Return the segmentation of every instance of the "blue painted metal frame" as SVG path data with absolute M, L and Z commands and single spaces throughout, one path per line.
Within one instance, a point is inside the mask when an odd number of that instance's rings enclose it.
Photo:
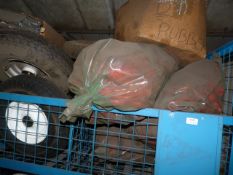
M 0 92 L 0 99 L 12 101 L 20 101 L 28 103 L 33 103 L 45 105 L 49 105 L 62 107 L 66 107 L 67 105 L 68 100 L 59 98 L 40 97 L 38 96 L 25 95 L 12 93 L 6 93 Z
M 208 52 L 207 59 L 211 60 L 216 57 L 213 57 L 216 55 L 224 58 L 224 56 L 228 56 L 224 59 L 229 59 L 229 62 L 230 60 L 230 55 L 233 54 L 233 41 L 229 42 L 221 47 L 220 47 L 217 49 L 209 53 Z M 225 93 L 228 94 L 230 85 L 229 86 L 230 80 L 230 78 L 228 78 L 227 81 L 226 89 Z M 228 67 L 231 69 L 232 69 L 232 66 Z M 233 95 L 231 100 L 232 102 L 233 100 Z M 233 107 L 232 105 L 232 109 L 233 111 Z M 231 63 L 232 65 L 232 60 Z M 228 76 L 230 76 L 229 74 Z M 224 63 L 223 64 L 224 66 Z M 230 71 L 229 72 L 230 74 Z M 228 109 L 228 106 L 227 107 Z
M 229 116 L 224 116 L 223 120 L 223 124 L 226 125 L 233 126 L 233 118 Z
M 8 93 L 0 92 L 0 99 L 12 101 L 12 100 L 38 104 L 55 106 L 64 107 L 66 107 L 69 100 L 65 99 L 57 98 L 44 97 L 38 96 L 25 95 L 12 93 Z M 154 118 L 157 118 L 159 113 L 159 110 L 157 109 L 144 109 L 136 111 L 131 112 L 121 111 L 115 109 L 107 111 L 109 112 L 120 114 L 130 115 L 147 116 Z M 106 111 L 107 110 L 100 109 L 94 106 L 93 105 L 92 109 L 99 112 L 104 111 Z
M 230 125 L 233 125 L 233 120 L 231 117 L 227 117 L 193 113 L 177 112 L 173 112 L 164 110 L 150 109 L 145 109 L 133 112 L 125 112 L 114 110 L 108 111 L 113 113 L 124 114 L 155 117 L 160 117 L 159 124 L 158 134 L 155 163 L 156 161 L 155 171 L 157 175 L 175 174 L 179 175 L 186 174 L 192 175 L 197 174 L 201 175 L 208 174 L 218 174 L 220 165 L 221 145 L 222 129 L 223 123 Z M 58 169 L 11 160 L 4 159 L 0 159 L 0 167 L 10 168 L 21 171 L 27 170 L 29 173 L 46 174 L 81 174 Z M 64 99 L 59 99 L 24 95 L 4 93 L 0 93 L 0 99 L 11 100 L 48 105 L 60 106 L 65 107 L 68 101 Z M 184 122 L 187 116 L 198 119 L 200 122 L 198 126 L 191 126 Z M 104 110 L 93 107 L 96 113 Z M 197 139 L 201 141 L 199 143 Z
M 157 143 L 156 156 L 156 175 L 164 175 L 168 174 L 179 175 L 205 175 L 209 174 L 214 175 L 219 175 L 220 165 L 221 145 L 222 135 L 223 117 L 215 116 L 210 116 L 206 114 L 202 114 L 190 113 L 179 112 L 161 111 L 160 114 Z M 198 123 L 193 125 L 186 122 L 187 118 L 192 118 L 198 121 Z
M 74 127 L 73 125 L 70 125 L 69 137 L 68 150 L 68 154 L 67 152 L 68 156 L 68 158 L 67 159 L 69 163 L 71 159 L 71 153 L 73 141 L 73 137 Z M 70 166 L 68 162 L 66 169 L 67 170 L 69 170 Z
M 229 171 L 228 175 L 233 175 L 233 150 L 231 150 L 230 160 L 229 167 Z M 233 146 L 233 138 L 232 141 L 231 145 Z
M 44 175 L 84 175 L 83 173 L 75 172 L 68 171 L 60 169 L 50 167 L 41 165 L 37 165 L 32 163 L 27 163 L 19 161 L 14 160 L 4 159 L 0 158 L 0 167 L 10 169 L 24 172 L 28 173 Z
M 233 175 L 233 150 L 231 150 L 230 159 L 229 166 L 229 170 L 228 175 Z M 233 117 L 226 116 L 228 117 L 224 117 L 223 120 L 224 125 L 233 126 Z M 233 146 L 233 140 L 232 138 L 231 146 Z
M 211 60 L 214 56 L 216 54 L 221 57 L 225 56 L 224 55 L 232 53 L 233 49 L 233 41 L 232 41 L 230 42 L 229 42 L 221 47 L 220 47 L 217 49 L 211 52 L 207 55 L 207 59 Z M 229 165 L 229 175 L 233 175 L 233 150 L 231 150 L 230 160 Z M 228 125 L 233 126 L 233 123 L 232 118 L 228 117 L 224 117 L 223 121 L 224 123 L 224 124 Z M 233 146 L 233 138 L 232 141 L 231 145 Z M 228 91 L 228 85 L 227 87 L 227 93 Z M 233 100 L 233 95 L 232 97 L 232 102 Z M 232 108 L 233 110 L 233 105 Z M 229 81 L 228 82 L 229 84 Z
M 105 111 L 118 114 L 130 115 L 128 116 L 133 115 L 142 116 L 154 118 L 158 118 L 159 114 L 159 111 L 161 110 L 157 109 L 151 108 L 142 109 L 137 111 L 129 112 L 125 111 L 121 111 L 114 109 L 107 111 L 109 110 L 106 110 L 100 109 L 94 106 L 91 108 L 95 111 L 102 112 L 107 112 Z
M 214 55 L 214 54 L 218 53 L 218 57 L 219 55 L 220 57 L 227 53 L 229 51 L 233 49 L 233 41 L 232 41 L 228 43 L 209 53 L 208 52 L 207 59 L 212 59 Z

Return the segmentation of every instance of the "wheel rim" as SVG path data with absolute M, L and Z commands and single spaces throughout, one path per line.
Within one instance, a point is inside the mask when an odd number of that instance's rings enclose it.
M 46 138 L 48 134 L 48 126 L 49 126 L 47 117 L 46 116 L 42 109 L 37 105 L 17 102 L 10 102 L 6 110 L 5 116 L 8 128 L 12 135 L 13 135 L 19 140 L 25 143 L 30 144 L 38 144 L 44 141 Z
M 47 73 L 36 66 L 29 63 L 25 61 L 14 59 L 9 59 L 7 63 L 2 67 L 4 67 L 4 71 L 5 73 L 9 78 L 23 74 L 29 74 L 42 77 L 46 77 L 48 76 Z

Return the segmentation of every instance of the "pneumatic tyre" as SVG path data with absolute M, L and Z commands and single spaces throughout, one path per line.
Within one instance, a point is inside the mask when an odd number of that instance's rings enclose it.
M 43 38 L 33 33 L 28 32 L 16 31 L 0 31 L 0 81 L 4 81 L 12 77 L 24 74 L 29 74 L 33 75 L 47 79 L 51 81 L 60 89 L 66 93 L 68 92 L 68 85 L 67 80 L 72 70 L 73 63 L 71 59 L 61 50 L 50 44 Z
M 53 157 L 59 154 L 63 150 L 67 147 L 67 138 L 69 131 L 66 126 L 61 124 L 58 117 L 61 110 L 60 108 L 43 105 L 35 104 L 30 104 L 21 102 L 13 101 L 1 101 L 0 104 L 1 108 L 0 109 L 0 136 L 5 140 L 7 147 L 12 151 L 24 156 L 45 157 Z M 65 97 L 64 93 L 58 89 L 55 85 L 48 81 L 39 77 L 32 76 L 28 75 L 20 75 L 7 80 L 1 84 L 0 91 L 4 92 L 13 93 L 17 93 L 29 95 L 51 97 Z

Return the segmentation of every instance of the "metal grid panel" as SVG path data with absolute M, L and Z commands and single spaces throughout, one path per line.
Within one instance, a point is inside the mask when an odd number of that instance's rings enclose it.
M 93 171 L 97 174 L 149 174 L 153 174 L 154 170 L 155 156 L 155 149 L 157 134 L 158 119 L 148 117 L 132 116 L 120 114 L 116 114 L 103 112 L 95 112 L 94 122 L 96 127 L 95 131 L 94 160 Z
M 233 42 L 231 42 L 218 49 L 207 55 L 208 59 L 218 59 L 220 63 L 222 66 L 223 71 L 225 80 L 225 95 L 223 100 L 224 104 L 224 114 L 227 115 L 231 116 L 233 115 L 232 110 L 232 104 L 233 80 L 233 73 L 232 69 L 233 63 Z
M 0 117 L 1 123 L 0 138 L 2 145 L 0 152 L 0 156 L 3 158 L 47 166 L 67 170 L 75 170 L 79 169 L 80 172 L 89 172 L 86 167 L 90 166 L 88 162 L 90 161 L 89 154 L 91 146 L 92 132 L 92 128 L 85 127 L 85 122 L 82 120 L 78 121 L 75 126 L 71 125 L 65 125 L 60 123 L 58 117 L 60 115 L 64 108 L 47 105 L 34 105 L 17 101 L 1 100 L 0 105 Z M 45 113 L 47 120 L 37 120 L 39 117 L 42 118 Z
M 232 69 L 233 63 L 233 48 L 227 51 L 223 51 L 222 61 L 222 65 L 224 74 L 225 82 L 225 88 L 224 105 L 224 114 L 232 116 L 232 101 L 233 83 L 233 73 Z
M 5 100 L 0 100 L 0 147 L 0 158 L 5 158 L 11 160 L 29 163 L 36 165 L 42 165 L 72 172 L 77 172 L 91 174 L 154 174 L 155 152 L 158 122 L 158 118 L 137 116 L 141 113 L 131 113 L 127 115 L 106 112 L 102 112 L 97 110 L 93 114 L 90 120 L 86 121 L 82 119 L 71 125 L 70 123 L 64 124 L 60 123 L 58 118 L 65 106 L 46 105 L 46 100 L 41 100 L 41 97 L 34 97 L 35 103 L 31 100 L 24 102 L 19 94 L 15 99 L 12 95 L 7 94 Z M 44 102 L 42 104 L 36 103 L 36 101 Z M 148 110 L 150 112 L 156 113 L 156 112 Z M 44 116 L 46 119 L 42 120 Z
M 229 174 L 230 160 L 231 156 L 232 152 L 231 154 L 232 142 L 232 138 L 233 126 L 229 126 L 225 125 L 223 129 L 222 147 L 221 161 L 220 174 L 223 175 L 227 175 Z
M 61 124 L 58 118 L 65 106 L 61 101 L 57 100 L 46 99 L 39 97 L 34 97 L 18 96 L 7 94 L 0 101 L 0 140 L 1 142 L 0 157 L 22 162 L 32 163 L 35 165 L 44 165 L 62 170 L 91 174 L 153 174 L 155 165 L 155 156 L 157 137 L 158 119 L 159 115 L 158 111 L 147 109 L 143 111 L 126 113 L 118 111 L 114 111 L 108 112 L 95 109 L 93 114 L 90 120 L 81 119 L 74 124 Z M 226 114 L 232 115 L 232 73 L 231 69 L 232 63 L 232 45 L 231 45 L 217 51 L 223 66 L 226 86 L 226 92 L 224 100 Z M 232 144 L 232 134 L 233 126 L 232 121 L 225 123 L 223 130 L 222 141 L 221 167 L 220 172 L 225 175 L 230 173 L 233 154 L 231 150 Z M 37 174 L 44 174 L 38 170 Z M 38 120 L 39 118 L 44 120 Z
M 208 58 L 211 59 L 218 57 L 220 60 L 221 65 L 222 63 L 223 74 L 224 72 L 225 86 L 225 93 L 223 101 L 224 105 L 224 114 L 229 116 L 233 116 L 233 106 L 232 102 L 233 94 L 233 73 L 232 69 L 233 65 L 233 42 L 231 42 L 227 44 L 218 49 L 212 53 L 208 55 Z M 227 175 L 229 174 L 230 166 L 233 160 L 231 160 L 232 150 L 232 140 L 233 124 L 231 119 L 231 125 L 229 125 L 229 123 L 223 125 L 222 144 L 221 165 L 220 170 L 220 174 Z

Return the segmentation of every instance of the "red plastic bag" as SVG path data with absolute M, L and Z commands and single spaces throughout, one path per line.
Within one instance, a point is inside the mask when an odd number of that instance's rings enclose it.
M 112 39 L 107 39 L 105 40 L 101 40 L 91 45 L 83 50 L 75 62 L 73 71 L 69 78 L 69 82 L 71 91 L 76 94 L 75 98 L 68 104 L 68 108 L 64 112 L 62 116 L 62 121 L 75 121 L 78 116 L 85 116 L 89 118 L 91 114 L 91 106 L 94 104 L 102 108 L 108 109 L 111 108 L 115 108 L 126 111 L 135 110 L 147 107 L 153 107 L 154 101 L 161 87 L 170 75 L 172 73 L 177 69 L 177 62 L 161 48 L 155 45 L 139 43 L 123 42 Z
M 223 76 L 220 67 L 218 63 L 213 61 L 203 60 L 205 61 L 200 61 L 189 65 L 175 73 L 165 85 L 160 94 L 156 100 L 154 107 L 159 108 L 172 110 L 196 112 L 207 113 L 212 113 L 221 114 L 223 109 L 222 108 L 222 104 L 224 92 L 224 85 Z

